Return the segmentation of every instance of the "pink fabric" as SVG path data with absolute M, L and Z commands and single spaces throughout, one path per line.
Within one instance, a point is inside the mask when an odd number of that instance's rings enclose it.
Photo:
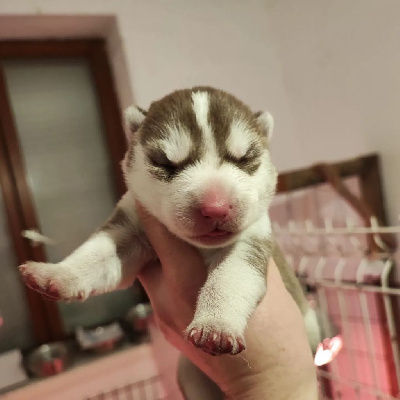
M 157 366 L 157 368 L 161 375 L 161 379 L 169 399 L 174 400 L 183 400 L 182 396 L 177 383 L 177 369 L 180 352 L 167 342 L 162 334 L 153 321 L 150 323 L 150 331 L 152 342 L 152 347 L 154 359 Z
M 27 399 L 54 400 L 62 400 L 83 399 L 94 396 L 102 392 L 106 392 L 143 380 L 156 376 L 158 373 L 152 354 L 151 346 L 146 344 L 130 348 L 102 358 L 96 361 L 81 365 L 63 373 L 37 382 L 20 389 L 11 392 L 2 396 L 3 400 L 23 400 Z M 161 396 L 166 395 L 162 391 Z M 164 390 L 160 387 L 160 391 Z
M 350 219 L 353 226 L 364 226 L 363 221 L 347 203 L 336 194 L 330 186 L 325 184 L 291 193 L 276 196 L 271 208 L 271 219 L 276 232 L 278 241 L 295 271 L 305 278 L 308 284 L 313 285 L 322 279 L 333 282 L 362 283 L 380 285 L 384 264 L 380 262 L 368 263 L 363 262 L 363 251 L 366 247 L 365 234 L 352 238 L 348 235 L 330 237 L 325 235 L 315 236 L 310 235 L 296 236 L 288 234 L 279 234 L 279 228 L 306 229 L 306 221 L 318 228 L 324 228 L 327 223 L 334 227 L 345 227 Z M 343 339 L 343 348 L 336 359 L 326 368 L 339 377 L 338 381 L 331 383 L 334 399 L 354 400 L 358 398 L 349 381 L 392 395 L 396 395 L 397 387 L 392 381 L 394 368 L 386 319 L 383 306 L 382 295 L 370 292 L 360 295 L 360 292 L 320 286 L 315 296 L 322 307 L 325 302 L 328 316 L 334 327 L 339 329 Z M 360 190 L 357 178 L 349 178 L 344 182 L 352 192 L 359 196 Z M 380 397 L 373 396 L 362 390 L 359 398 L 375 400 Z M 365 301 L 364 316 L 362 306 Z M 367 337 L 370 331 L 372 338 Z

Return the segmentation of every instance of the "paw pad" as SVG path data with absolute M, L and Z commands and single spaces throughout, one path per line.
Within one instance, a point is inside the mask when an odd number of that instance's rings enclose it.
M 216 355 L 229 354 L 234 355 L 239 353 L 246 349 L 244 338 L 240 336 L 236 336 L 216 329 L 206 329 L 199 327 L 194 327 L 189 330 L 187 336 L 187 340 L 197 347 L 201 349 L 205 352 L 211 355 Z

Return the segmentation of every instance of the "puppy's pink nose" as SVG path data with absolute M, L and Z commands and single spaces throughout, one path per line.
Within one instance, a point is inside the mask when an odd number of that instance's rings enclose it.
M 227 217 L 232 207 L 227 203 L 219 205 L 206 205 L 202 207 L 200 211 L 203 216 L 215 219 L 223 219 Z

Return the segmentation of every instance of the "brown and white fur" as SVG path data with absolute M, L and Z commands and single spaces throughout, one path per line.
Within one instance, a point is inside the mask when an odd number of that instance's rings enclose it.
M 29 262 L 21 267 L 22 275 L 28 285 L 52 300 L 83 300 L 90 296 L 129 286 L 145 263 L 155 256 L 135 211 L 136 199 L 175 235 L 199 249 L 208 267 L 208 278 L 200 291 L 193 319 L 186 331 L 186 336 L 194 345 L 211 354 L 236 354 L 245 349 L 244 331 L 249 318 L 266 291 L 265 276 L 269 258 L 275 258 L 286 286 L 304 314 L 311 345 L 314 349 L 319 341 L 319 332 L 315 314 L 309 308 L 296 278 L 281 256 L 272 235 L 268 209 L 275 191 L 277 173 L 270 159 L 269 142 L 273 126 L 273 119 L 269 113 L 254 113 L 238 99 L 222 91 L 207 87 L 177 91 L 152 104 L 148 112 L 132 107 L 127 110 L 126 117 L 130 138 L 130 146 L 122 165 L 128 190 L 119 202 L 114 213 L 106 223 L 73 253 L 57 264 Z

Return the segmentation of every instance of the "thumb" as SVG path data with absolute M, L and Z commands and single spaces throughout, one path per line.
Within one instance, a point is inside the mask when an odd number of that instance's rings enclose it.
M 195 291 L 196 295 L 199 289 L 205 281 L 207 274 L 207 269 L 200 254 L 195 248 L 169 232 L 167 228 L 154 217 L 148 213 L 140 203 L 136 203 L 136 209 L 143 226 L 145 233 L 158 256 L 162 266 L 163 274 L 170 284 L 177 289 L 186 291 L 186 293 Z

